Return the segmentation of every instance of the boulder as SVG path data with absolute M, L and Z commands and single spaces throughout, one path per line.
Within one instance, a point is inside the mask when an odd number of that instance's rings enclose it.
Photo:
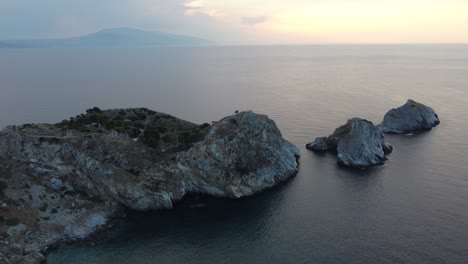
M 385 155 L 392 151 L 392 146 L 385 141 L 383 133 L 369 121 L 359 118 L 351 118 L 345 125 L 341 126 L 334 131 L 334 133 L 327 137 L 321 137 L 317 138 L 312 142 L 306 145 L 306 148 L 315 151 L 323 151 L 327 150 L 332 151 L 337 154 L 338 163 L 345 166 L 359 168 L 363 168 L 382 165 L 386 159 Z
M 307 144 L 306 147 L 308 149 L 318 152 L 324 152 L 328 150 L 329 149 L 328 145 L 328 141 L 327 137 L 319 137 L 312 141 L 312 142 Z
M 437 126 L 440 122 L 438 116 L 432 108 L 425 105 L 409 99 L 405 104 L 397 108 L 392 109 L 386 113 L 382 122 L 380 125 L 380 129 L 385 133 L 401 134 L 405 134 L 420 131 L 429 130 L 433 127 Z

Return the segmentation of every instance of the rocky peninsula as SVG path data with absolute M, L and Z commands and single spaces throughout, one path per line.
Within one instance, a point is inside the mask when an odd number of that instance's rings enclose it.
M 371 167 L 383 164 L 386 159 L 385 154 L 391 153 L 393 149 L 391 145 L 386 142 L 383 134 L 373 123 L 367 120 L 359 118 L 352 118 L 347 121 L 347 123 L 337 128 L 334 133 L 326 137 L 321 137 L 317 138 L 312 142 L 306 145 L 306 148 L 318 152 L 330 151 L 337 154 L 338 163 L 347 167 L 362 168 Z
M 272 187 L 296 175 L 298 168 L 299 150 L 283 138 L 275 123 L 266 116 L 247 111 L 234 114 L 211 124 L 198 125 L 161 113 L 144 108 L 108 110 L 93 109 L 57 124 L 30 124 L 8 127 L 0 132 L 0 263 L 41 263 L 46 260 L 42 254 L 49 248 L 63 243 L 87 238 L 91 234 L 106 227 L 111 219 L 124 209 L 144 211 L 171 208 L 174 202 L 189 194 L 204 194 L 219 197 L 236 198 L 252 195 Z

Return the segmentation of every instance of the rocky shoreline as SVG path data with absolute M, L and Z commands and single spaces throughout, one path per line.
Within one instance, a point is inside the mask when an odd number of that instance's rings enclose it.
M 45 259 L 42 254 L 62 243 L 86 239 L 92 234 L 109 227 L 109 221 L 125 210 L 145 211 L 171 208 L 174 202 L 189 194 L 203 194 L 217 197 L 236 198 L 253 195 L 282 183 L 295 176 L 298 169 L 299 150 L 283 138 L 275 123 L 266 116 L 249 112 L 240 112 L 212 124 L 197 125 L 168 115 L 142 108 L 109 110 L 104 111 L 94 107 L 86 113 L 54 125 L 48 124 L 13 126 L 5 128 L 0 134 L 0 263 L 42 263 Z

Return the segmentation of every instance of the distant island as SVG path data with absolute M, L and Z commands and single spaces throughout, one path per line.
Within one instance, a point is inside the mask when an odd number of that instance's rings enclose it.
M 39 48 L 62 47 L 120 47 L 143 46 L 186 46 L 209 45 L 214 43 L 208 40 L 189 36 L 177 35 L 161 32 L 140 30 L 131 28 L 115 28 L 111 29 L 104 29 L 94 33 L 82 36 L 67 38 L 45 39 L 15 40 L 0 40 L 0 48 Z

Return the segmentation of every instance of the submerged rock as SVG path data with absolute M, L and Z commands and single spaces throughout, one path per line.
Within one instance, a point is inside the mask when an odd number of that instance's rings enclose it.
M 5 247 L 0 246 L 0 253 L 9 258 L 41 251 L 60 242 L 86 238 L 90 234 L 104 227 L 111 218 L 123 208 L 135 210 L 152 210 L 172 207 L 173 203 L 188 194 L 206 194 L 219 197 L 236 198 L 255 194 L 289 179 L 297 173 L 300 150 L 283 138 L 275 123 L 266 116 L 248 112 L 241 112 L 223 119 L 211 125 L 197 125 L 166 115 L 147 110 L 108 110 L 92 109 L 89 113 L 55 125 L 44 124 L 5 128 L 0 135 L 0 202 L 9 201 L 0 220 L 0 234 Z M 140 140 L 134 140 L 133 135 L 137 136 Z
M 345 125 L 341 126 L 334 131 L 334 133 L 327 137 L 321 137 L 317 138 L 312 142 L 306 145 L 306 148 L 315 151 L 324 151 L 329 150 L 337 153 L 338 163 L 345 166 L 360 168 L 370 167 L 383 164 L 386 159 L 385 154 L 389 153 L 393 150 L 390 144 L 386 143 L 382 132 L 369 121 L 359 118 L 351 118 Z
M 425 130 L 429 130 L 433 127 L 437 126 L 440 122 L 438 116 L 432 108 L 420 103 L 414 101 L 410 99 L 403 105 L 397 108 L 392 109 L 386 113 L 382 122 L 380 126 L 381 130 L 385 133 L 403 134 Z

